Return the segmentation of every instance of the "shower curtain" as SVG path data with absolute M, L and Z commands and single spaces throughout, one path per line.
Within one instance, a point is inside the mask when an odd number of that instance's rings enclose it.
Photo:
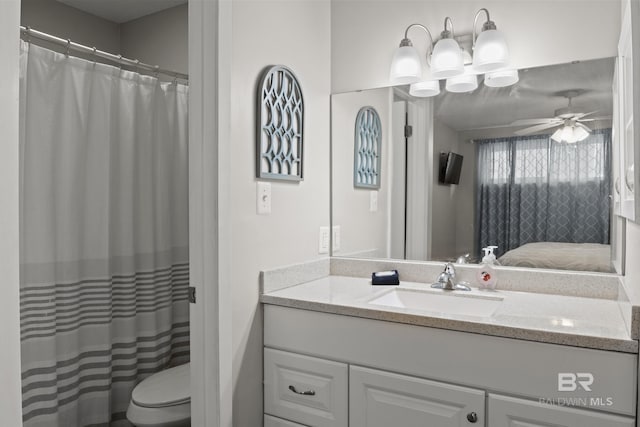
M 20 150 L 21 174 L 21 328 L 23 419 L 25 426 L 59 427 L 128 425 L 125 415 L 132 389 L 142 378 L 167 366 L 185 363 L 189 359 L 188 256 L 187 86 L 174 83 L 160 83 L 158 79 L 58 53 L 22 42 L 20 87 L 21 121 Z

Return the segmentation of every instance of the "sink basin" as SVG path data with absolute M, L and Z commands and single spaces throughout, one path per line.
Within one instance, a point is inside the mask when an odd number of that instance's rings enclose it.
M 483 317 L 489 317 L 493 315 L 502 302 L 502 298 L 498 297 L 474 295 L 459 293 L 454 294 L 444 291 L 433 291 L 396 288 L 384 294 L 369 301 L 369 304 L 382 306 L 412 309 L 423 311 L 453 315 L 461 315 Z

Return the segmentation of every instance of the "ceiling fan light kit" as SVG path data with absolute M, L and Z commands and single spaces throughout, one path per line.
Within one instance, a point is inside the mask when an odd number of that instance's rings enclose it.
M 461 48 L 454 35 L 453 22 L 448 16 L 444 21 L 444 29 L 436 42 L 427 27 L 420 24 L 411 24 L 406 28 L 404 37 L 395 52 L 391 63 L 390 74 L 390 81 L 392 85 L 410 84 L 410 94 L 419 97 L 437 96 L 440 92 L 439 85 L 437 92 L 434 88 L 439 79 L 446 79 L 445 87 L 447 91 L 458 93 L 470 92 L 478 88 L 478 74 L 486 73 L 484 80 L 486 87 L 503 87 L 515 84 L 518 80 L 518 70 L 509 69 L 509 51 L 504 34 L 497 30 L 495 23 L 491 19 L 487 9 L 483 8 L 475 14 L 472 41 L 473 55 Z M 428 35 L 429 41 L 426 54 L 427 65 L 430 69 L 428 73 L 423 73 L 423 65 L 419 55 L 407 35 L 412 28 L 420 28 Z M 477 22 L 483 13 L 487 16 L 480 33 L 476 35 Z M 423 74 L 429 74 L 429 78 L 423 78 Z M 430 87 L 431 90 L 420 89 Z
M 512 126 L 533 125 L 531 126 L 514 132 L 515 135 L 531 135 L 548 129 L 557 128 L 550 138 L 560 143 L 574 143 L 585 140 L 592 133 L 592 129 L 587 126 L 584 122 L 594 122 L 600 120 L 607 120 L 612 117 L 590 117 L 597 111 L 585 112 L 581 112 L 575 109 L 572 104 L 572 99 L 584 93 L 584 91 L 578 90 L 568 90 L 570 91 L 559 92 L 554 95 L 559 96 L 564 96 L 568 101 L 568 106 L 554 110 L 554 117 L 550 118 L 531 119 L 519 120 L 511 124 Z

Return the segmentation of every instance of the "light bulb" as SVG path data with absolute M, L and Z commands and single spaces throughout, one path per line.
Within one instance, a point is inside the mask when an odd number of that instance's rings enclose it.
M 390 81 L 392 85 L 400 85 L 414 83 L 420 81 L 422 76 L 422 64 L 417 51 L 412 45 L 398 47 L 395 52 L 392 61 L 390 71 Z
M 559 128 L 551 135 L 551 139 L 555 140 L 557 142 L 562 142 L 562 132 L 563 128 Z

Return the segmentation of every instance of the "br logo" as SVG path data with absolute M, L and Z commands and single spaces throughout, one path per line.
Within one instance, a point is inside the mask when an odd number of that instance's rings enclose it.
M 580 388 L 585 391 L 592 391 L 590 386 L 594 383 L 594 376 L 590 373 L 558 373 L 558 391 L 563 392 L 572 392 L 577 390 Z

